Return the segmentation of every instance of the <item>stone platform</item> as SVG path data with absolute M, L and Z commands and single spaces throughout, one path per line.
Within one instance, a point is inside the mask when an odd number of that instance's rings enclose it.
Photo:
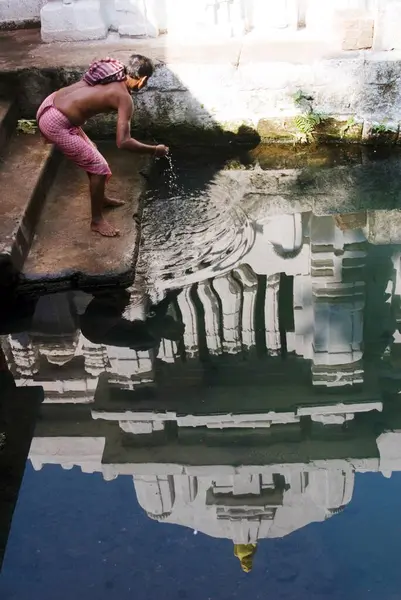
M 108 284 L 130 282 L 137 256 L 139 227 L 140 195 L 144 188 L 145 181 L 139 172 L 148 164 L 149 158 L 145 156 L 137 156 L 119 151 L 111 144 L 105 144 L 100 148 L 110 165 L 113 175 L 108 186 L 110 196 L 125 200 L 126 204 L 122 208 L 108 211 L 108 220 L 120 230 L 120 237 L 107 239 L 92 233 L 89 228 L 90 218 L 90 207 L 87 176 L 69 162 L 65 161 L 59 170 L 42 211 L 40 222 L 36 231 L 36 236 L 23 269 L 25 280 L 31 287 L 36 281 L 40 285 L 60 285 L 73 279 L 78 287 L 89 287 L 107 280 Z
M 129 285 L 133 280 L 139 242 L 140 198 L 145 186 L 145 179 L 140 173 L 149 163 L 149 156 L 137 156 L 117 150 L 114 144 L 106 143 L 100 148 L 109 161 L 113 174 L 108 190 L 111 197 L 117 197 L 126 201 L 125 207 L 114 210 L 109 219 L 120 229 L 121 235 L 117 238 L 104 238 L 90 231 L 90 203 L 87 177 L 74 165 L 66 161 L 50 144 L 46 144 L 38 132 L 32 135 L 15 132 L 17 111 L 13 102 L 3 100 L 0 104 L 0 135 L 2 159 L 0 166 L 0 187 L 2 191 L 2 200 L 0 206 L 0 281 L 2 286 L 13 287 L 19 281 L 21 291 L 32 293 L 58 290 L 73 287 L 85 288 L 102 285 Z

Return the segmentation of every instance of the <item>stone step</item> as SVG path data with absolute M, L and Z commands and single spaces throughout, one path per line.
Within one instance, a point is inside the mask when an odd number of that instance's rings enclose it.
M 55 291 L 71 287 L 86 288 L 102 285 L 126 285 L 132 282 L 139 241 L 137 220 L 132 217 L 139 212 L 139 201 L 146 183 L 141 171 L 151 162 L 148 156 L 135 156 L 117 149 L 114 143 L 105 143 L 100 145 L 100 149 L 110 164 L 113 175 L 108 186 L 109 196 L 125 200 L 126 204 L 120 208 L 109 211 L 107 218 L 120 230 L 121 236 L 114 238 L 106 238 L 90 231 L 90 207 L 88 181 L 86 174 L 70 161 L 63 161 L 50 191 L 37 228 L 35 239 L 23 269 L 24 280 L 22 287 L 37 291 Z
M 38 219 L 49 187 L 57 167 L 58 155 L 52 146 L 44 143 L 40 135 L 15 134 L 4 152 L 0 166 L 0 188 L 1 192 L 0 215 L 0 279 L 3 285 L 9 284 L 14 278 L 15 274 L 21 270 L 31 244 Z
M 18 109 L 16 104 L 14 101 L 0 98 L 0 155 L 4 153 L 4 152 L 17 123 L 18 113 Z

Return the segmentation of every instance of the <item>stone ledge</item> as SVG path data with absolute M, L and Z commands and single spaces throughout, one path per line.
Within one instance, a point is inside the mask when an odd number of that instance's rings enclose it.
M 373 53 L 356 52 L 327 55 L 327 50 L 305 50 L 301 44 L 289 44 L 284 53 L 280 43 L 276 45 L 277 53 L 265 51 L 262 57 L 258 51 L 260 44 L 248 40 L 230 42 L 224 46 L 213 44 L 177 46 L 166 36 L 151 40 L 136 40 L 135 51 L 148 55 L 156 61 L 157 70 L 147 89 L 135 97 L 136 112 L 134 129 L 137 134 L 158 137 L 167 134 L 166 142 L 176 139 L 178 130 L 188 139 L 196 139 L 204 131 L 206 139 L 215 140 L 220 136 L 225 141 L 236 139 L 288 142 L 297 141 L 299 132 L 293 117 L 301 112 L 294 100 L 295 93 L 300 93 L 311 98 L 311 109 L 322 116 L 322 123 L 313 131 L 316 141 L 380 143 L 391 144 L 399 143 L 398 131 L 401 120 L 401 52 Z M 44 45 L 39 42 L 34 31 L 19 31 L 17 35 L 10 31 L 0 43 L 0 94 L 7 95 L 19 88 L 19 105 L 23 117 L 33 118 L 42 99 L 54 90 L 78 80 L 91 60 L 108 54 L 125 61 L 132 51 L 132 43 L 125 40 Z M 88 123 L 88 131 L 100 138 L 114 135 L 115 121 L 112 117 L 103 116 Z
M 13 20 L 5 22 L 0 22 L 0 31 L 12 31 L 26 29 L 33 29 L 37 30 L 40 26 L 40 19 L 24 19 L 22 20 Z
M 38 135 L 32 136 L 19 135 L 14 137 L 6 151 L 0 171 L 0 185 L 2 192 L 0 232 L 0 270 L 3 283 L 13 278 L 15 272 L 20 270 L 28 252 L 34 235 L 35 229 L 47 191 L 57 168 L 58 156 L 54 153 L 52 145 L 45 145 Z
M 145 188 L 145 181 L 140 172 L 150 164 L 148 156 L 136 157 L 135 162 L 130 154 L 116 151 L 106 144 L 102 147 L 102 152 L 106 157 L 115 176 L 111 178 L 109 185 L 111 196 L 124 199 L 127 205 L 109 213 L 107 217 L 121 232 L 120 236 L 111 240 L 90 232 L 90 206 L 86 174 L 69 161 L 63 163 L 47 196 L 31 249 L 23 267 L 23 276 L 21 291 L 51 291 L 69 288 L 73 286 L 81 289 L 108 285 L 125 286 L 133 282 L 139 245 L 141 198 Z

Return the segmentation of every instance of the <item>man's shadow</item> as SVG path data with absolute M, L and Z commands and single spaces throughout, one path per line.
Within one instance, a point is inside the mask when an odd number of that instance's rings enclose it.
M 181 290 L 168 292 L 162 301 L 155 305 L 151 305 L 144 321 L 138 319 L 131 321 L 122 316 L 130 301 L 130 294 L 125 291 L 121 291 L 99 294 L 94 297 L 79 320 L 79 325 L 84 336 L 93 343 L 113 346 L 130 348 L 136 351 L 145 351 L 159 347 L 162 339 L 177 341 L 182 337 L 184 330 L 184 325 L 176 321 L 168 312 L 171 302 L 176 298 Z

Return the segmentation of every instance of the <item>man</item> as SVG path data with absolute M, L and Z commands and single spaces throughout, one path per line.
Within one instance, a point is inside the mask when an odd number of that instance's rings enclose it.
M 91 230 L 109 238 L 120 234 L 118 230 L 106 221 L 103 214 L 104 208 L 120 206 L 123 202 L 109 198 L 105 192 L 106 182 L 112 174 L 107 162 L 80 127 L 89 119 L 98 114 L 116 110 L 118 114 L 116 141 L 118 148 L 134 152 L 152 154 L 157 157 L 165 156 L 169 149 L 163 145 L 146 145 L 132 138 L 130 134 L 130 126 L 133 110 L 131 94 L 144 88 L 155 69 L 151 60 L 141 55 L 131 55 L 127 66 L 116 60 L 109 58 L 94 62 L 84 76 L 82 80 L 52 94 L 43 102 L 38 111 L 37 118 L 39 129 L 47 140 L 53 143 L 70 159 L 88 173 L 91 202 Z

